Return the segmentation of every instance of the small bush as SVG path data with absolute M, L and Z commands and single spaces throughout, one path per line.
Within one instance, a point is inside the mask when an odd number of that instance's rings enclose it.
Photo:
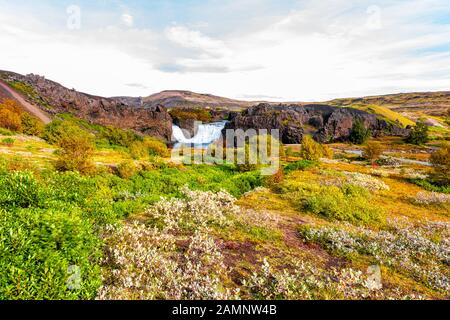
M 57 144 L 61 138 L 69 132 L 81 129 L 73 123 L 69 121 L 56 119 L 50 123 L 45 126 L 42 134 L 42 138 L 51 144 Z
M 379 142 L 375 141 L 371 141 L 366 144 L 366 145 L 363 150 L 363 157 L 373 163 L 380 158 L 383 153 L 384 149 L 383 145 Z
M 155 138 L 151 137 L 145 137 L 143 142 L 145 146 L 148 150 L 148 153 L 152 156 L 168 157 L 170 156 L 170 152 L 165 143 Z
M 0 126 L 4 128 L 12 131 L 19 132 L 22 130 L 21 118 L 19 114 L 13 113 L 12 111 L 5 109 L 0 109 Z
M 361 119 L 356 119 L 353 124 L 349 138 L 352 143 L 360 145 L 365 143 L 370 137 L 371 135 L 371 131 L 365 127 L 364 123 Z
M 28 135 L 35 136 L 39 136 L 43 133 L 44 129 L 44 127 L 43 123 L 36 118 L 27 113 L 23 113 L 21 117 L 22 131 L 24 133 Z
M 119 164 L 117 168 L 118 174 L 121 178 L 126 179 L 128 179 L 135 175 L 138 171 L 138 169 L 136 165 L 133 161 L 129 160 L 130 161 L 125 161 Z
M 446 143 L 443 147 L 433 153 L 430 160 L 433 165 L 434 173 L 434 179 L 442 185 L 446 185 L 450 184 L 450 143 Z
M 283 182 L 285 178 L 284 171 L 281 169 L 274 174 L 266 177 L 264 181 L 264 185 L 268 187 L 273 189 L 277 189 L 279 186 L 279 184 Z
M 142 138 L 137 135 L 137 134 L 130 130 L 124 130 L 122 129 L 109 126 L 110 127 L 106 127 L 106 129 L 104 133 L 103 132 L 103 137 L 107 139 L 111 145 L 115 145 L 125 147 L 129 147 L 133 142 L 142 140 Z
M 316 161 L 308 160 L 301 160 L 299 161 L 287 164 L 284 168 L 284 171 L 287 173 L 292 172 L 290 171 L 302 170 L 302 171 L 307 169 L 316 167 L 320 164 Z
M 13 172 L 17 171 L 21 171 L 38 172 L 39 168 L 29 159 L 21 156 L 14 156 L 11 158 L 5 159 L 1 161 L 0 168 L 0 172 L 1 170 Z
M 3 136 L 13 136 L 14 134 L 13 132 L 7 129 L 3 128 L 0 127 L 0 135 Z
M 19 106 L 15 101 L 10 99 L 7 99 L 0 104 L 0 127 L 5 128 L 12 131 L 18 132 L 22 132 L 22 125 L 21 116 L 23 112 Z
M 14 145 L 15 141 L 15 139 L 11 138 L 5 138 L 1 140 L 1 144 L 8 147 L 12 147 Z
M 422 121 L 418 121 L 420 122 L 417 122 L 416 126 L 412 128 L 411 132 L 405 140 L 406 144 L 407 143 L 418 145 L 426 144 L 429 140 L 429 134 L 428 136 L 429 129 L 427 125 Z
M 76 127 L 68 126 L 61 132 L 57 142 L 60 149 L 58 152 L 58 158 L 56 164 L 56 168 L 60 171 L 77 171 L 84 174 L 90 173 L 94 171 L 95 167 L 92 161 L 92 157 L 94 152 L 94 140 L 92 135 Z
M 301 157 L 306 160 L 317 161 L 321 158 L 331 158 L 333 157 L 333 153 L 331 149 L 329 147 L 316 142 L 312 137 L 308 136 L 304 136 L 302 142 L 300 154 Z
M 410 179 L 411 182 L 419 186 L 424 188 L 425 190 L 434 192 L 445 193 L 449 194 L 450 192 L 450 186 L 448 185 L 440 185 L 435 183 L 435 181 L 432 181 L 428 179 Z
M 31 172 L 15 172 L 0 176 L 0 207 L 5 208 L 25 208 L 37 206 L 39 199 L 38 183 L 34 176 Z
M 133 159 L 138 160 L 146 157 L 150 154 L 148 154 L 148 149 L 144 143 L 139 141 L 136 141 L 131 144 L 128 149 L 130 154 Z
M 6 100 L 0 104 L 0 127 L 5 128 L 12 131 L 18 132 L 22 132 L 29 135 L 33 135 L 37 136 L 41 134 L 43 130 L 43 124 L 39 120 L 27 113 L 23 111 L 17 103 L 13 100 Z

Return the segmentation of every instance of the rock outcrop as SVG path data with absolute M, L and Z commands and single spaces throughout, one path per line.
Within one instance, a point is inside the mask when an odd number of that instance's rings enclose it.
M 288 144 L 295 144 L 300 143 L 304 134 L 312 134 L 316 140 L 320 142 L 345 141 L 349 139 L 354 122 L 358 119 L 364 123 L 365 127 L 370 129 L 373 136 L 388 135 L 402 136 L 407 135 L 409 131 L 379 118 L 375 115 L 355 109 L 335 107 L 327 105 L 279 105 L 261 104 L 252 107 L 241 113 L 234 114 L 225 129 L 265 129 L 269 130 L 274 129 L 279 129 L 282 142 Z
M 29 96 L 24 98 L 32 99 L 34 104 L 38 104 L 42 109 L 51 114 L 69 113 L 93 123 L 107 126 L 108 125 L 125 129 L 131 129 L 139 133 L 149 135 L 160 138 L 166 141 L 170 141 L 172 134 L 172 119 L 165 107 L 157 105 L 134 104 L 129 104 L 122 98 L 107 98 L 90 95 L 66 88 L 57 83 L 36 75 L 30 75 L 24 76 L 17 74 L 3 71 L 2 76 L 7 82 L 19 82 L 28 85 L 34 89 L 33 97 Z

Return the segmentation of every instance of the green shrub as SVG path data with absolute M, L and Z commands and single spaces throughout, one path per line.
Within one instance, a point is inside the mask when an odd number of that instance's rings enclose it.
M 291 163 L 287 164 L 284 168 L 284 171 L 287 173 L 298 170 L 302 170 L 302 171 L 307 169 L 316 167 L 320 164 L 316 161 L 308 160 L 301 160 Z
M 38 203 L 39 198 L 37 181 L 31 172 L 14 172 L 12 173 L 4 174 L 0 175 L 0 207 L 5 208 L 26 208 L 36 206 Z
M 349 139 L 352 143 L 360 145 L 365 143 L 370 137 L 371 135 L 371 131 L 365 127 L 364 122 L 360 119 L 356 119 L 353 124 L 350 135 Z
M 410 179 L 411 182 L 421 187 L 428 191 L 435 192 L 450 194 L 450 185 L 440 184 L 439 184 L 434 181 L 427 179 Z
M 43 123 L 36 118 L 27 113 L 23 113 L 21 117 L 22 128 L 22 132 L 28 135 L 35 136 L 39 136 L 43 133 L 44 129 L 44 127 Z
M 149 155 L 153 156 L 168 157 L 170 156 L 170 152 L 165 143 L 155 138 L 151 137 L 145 137 L 143 142 L 148 151 Z
M 42 138 L 51 144 L 57 144 L 61 138 L 71 132 L 74 132 L 81 129 L 77 125 L 70 121 L 56 119 L 50 123 L 45 126 L 42 134 Z
M 1 140 L 1 144 L 8 147 L 12 147 L 14 145 L 15 141 L 15 139 L 11 138 L 5 138 Z
M 92 173 L 95 169 L 92 159 L 95 148 L 94 145 L 94 137 L 89 133 L 80 129 L 80 128 L 73 126 L 68 126 L 60 129 L 60 135 L 57 143 L 60 149 L 58 152 L 58 158 L 56 164 L 56 168 L 61 171 L 78 171 L 84 174 Z
M 382 211 L 368 201 L 369 195 L 365 189 L 354 186 L 347 185 L 341 188 L 339 188 L 334 186 L 320 187 L 319 191 L 311 196 L 306 198 L 303 203 L 305 209 L 311 212 L 325 217 L 332 220 L 347 221 L 356 224 L 368 224 L 381 223 L 384 219 Z
M 238 172 L 248 172 L 257 170 L 260 166 L 260 160 L 258 156 L 258 151 L 250 146 L 250 144 L 246 144 L 244 148 L 240 148 L 236 150 L 236 158 L 235 165 Z
M 0 126 L 0 135 L 3 136 L 13 136 L 14 134 L 13 132 L 5 128 L 1 128 Z
M 89 222 L 81 217 L 79 210 L 73 209 L 60 210 L 42 209 L 18 209 L 20 210 L 8 211 L 0 210 L 0 252 L 2 252 L 0 262 L 0 300 L 16 299 L 25 300 L 31 299 L 35 300 L 50 299 L 54 300 L 67 299 L 91 299 L 95 298 L 97 288 L 101 285 L 98 263 L 100 255 L 100 242 Z M 70 266 L 79 268 L 80 281 L 71 278 Z
M 138 172 L 138 169 L 136 165 L 133 161 L 129 160 L 125 161 L 124 161 L 118 165 L 117 169 L 118 173 L 119 176 L 124 179 L 128 179 L 130 178 Z
M 143 158 L 148 157 L 149 154 L 148 149 L 144 143 L 144 142 L 139 141 L 135 141 L 130 145 L 128 149 L 130 154 L 133 159 L 138 160 Z
M 424 122 L 420 121 L 418 122 L 417 122 L 416 126 L 412 128 L 410 133 L 408 136 L 405 140 L 406 144 L 407 143 L 418 145 L 426 144 L 429 140 L 429 134 L 428 136 L 429 128 Z
M 137 134 L 130 130 L 124 130 L 122 129 L 109 126 L 105 130 L 103 134 L 103 137 L 107 139 L 111 145 L 115 145 L 125 147 L 129 147 L 133 142 L 138 141 L 142 141 L 142 138 L 137 135 Z

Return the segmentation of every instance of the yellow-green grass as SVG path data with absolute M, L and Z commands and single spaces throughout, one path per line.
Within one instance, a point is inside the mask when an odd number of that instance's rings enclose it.
M 23 135 L 5 136 L 0 136 L 0 142 L 4 139 L 10 139 L 14 140 L 13 144 L 9 146 L 0 143 L 0 154 L 3 158 L 10 159 L 20 157 L 29 161 L 39 166 L 48 164 L 56 160 L 57 156 L 55 153 L 59 147 L 49 144 L 40 138 Z M 119 150 L 107 149 L 100 149 L 95 151 L 93 158 L 93 160 L 96 164 L 105 165 L 115 165 L 127 160 L 132 159 L 128 153 Z
M 391 122 L 393 122 L 400 123 L 403 127 L 410 126 L 414 126 L 415 122 L 408 118 L 386 107 L 375 105 L 360 106 L 356 105 L 357 106 L 351 106 L 354 108 L 378 115 L 386 119 Z

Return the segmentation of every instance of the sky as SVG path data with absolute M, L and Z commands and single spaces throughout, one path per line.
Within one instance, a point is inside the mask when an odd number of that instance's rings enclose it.
M 24 1 L 0 0 L 0 69 L 26 74 L 31 73 L 38 74 L 80 91 L 103 96 L 146 96 L 164 90 L 187 90 L 245 100 L 294 101 L 325 101 L 330 99 L 405 92 L 450 90 L 450 0 L 444 0 L 228 0 L 149 0 L 120 1 L 96 0 L 62 1 L 58 0 Z

